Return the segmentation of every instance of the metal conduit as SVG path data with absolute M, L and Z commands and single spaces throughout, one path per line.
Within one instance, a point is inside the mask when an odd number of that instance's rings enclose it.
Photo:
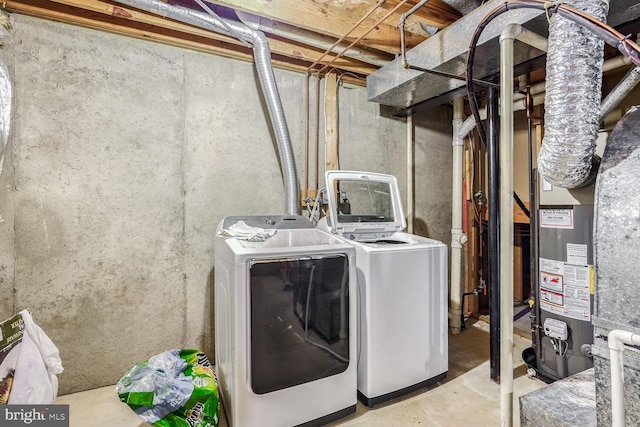
M 265 35 L 240 23 L 178 6 L 171 5 L 159 0 L 117 0 L 119 3 L 205 29 L 238 38 L 242 41 L 250 43 L 253 47 L 255 63 L 262 89 L 267 105 L 272 126 L 276 136 L 281 166 L 283 170 L 283 177 L 285 193 L 286 214 L 295 215 L 299 213 L 298 192 L 298 181 L 291 141 L 271 62 L 271 56 L 268 42 Z
M 401 15 L 400 23 L 399 24 L 401 43 L 401 53 L 402 63 L 403 67 L 407 68 L 408 64 L 406 58 L 406 53 L 405 30 L 405 25 L 406 19 L 414 13 L 425 4 L 430 0 L 422 0 L 414 6 L 407 12 Z

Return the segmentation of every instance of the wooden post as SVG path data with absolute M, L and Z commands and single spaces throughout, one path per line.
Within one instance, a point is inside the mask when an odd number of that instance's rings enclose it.
M 337 90 L 338 90 L 336 74 L 330 73 L 325 76 L 325 171 L 338 169 L 338 113 Z

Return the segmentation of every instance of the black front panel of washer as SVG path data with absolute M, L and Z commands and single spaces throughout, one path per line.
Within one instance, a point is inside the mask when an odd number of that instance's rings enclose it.
M 349 296 L 348 291 L 349 272 L 348 257 L 342 253 L 294 258 L 254 260 L 250 268 L 250 281 L 249 285 L 251 327 L 250 331 L 251 387 L 255 394 L 262 394 L 272 392 L 344 372 L 349 365 Z

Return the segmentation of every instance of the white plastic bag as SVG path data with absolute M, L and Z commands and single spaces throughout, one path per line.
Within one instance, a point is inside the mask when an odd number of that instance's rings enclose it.
M 24 326 L 22 333 L 21 341 L 12 347 L 9 354 L 0 365 L 6 371 L 13 370 L 13 377 L 8 404 L 51 404 L 57 396 L 58 388 L 58 380 L 56 375 L 62 373 L 63 369 L 58 349 L 40 327 L 35 324 L 28 310 L 24 310 L 19 313 Z

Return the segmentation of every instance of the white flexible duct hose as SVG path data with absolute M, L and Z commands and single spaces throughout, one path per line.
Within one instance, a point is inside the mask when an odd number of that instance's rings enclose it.
M 604 42 L 585 28 L 556 14 L 551 19 L 549 27 L 545 113 L 545 134 L 538 161 L 538 169 L 546 181 L 559 187 L 572 188 L 588 185 L 592 180 L 592 164 L 600 122 L 600 109 L 604 47 Z M 600 0 L 568 0 L 566 4 L 591 15 L 604 22 L 608 11 L 608 4 Z

